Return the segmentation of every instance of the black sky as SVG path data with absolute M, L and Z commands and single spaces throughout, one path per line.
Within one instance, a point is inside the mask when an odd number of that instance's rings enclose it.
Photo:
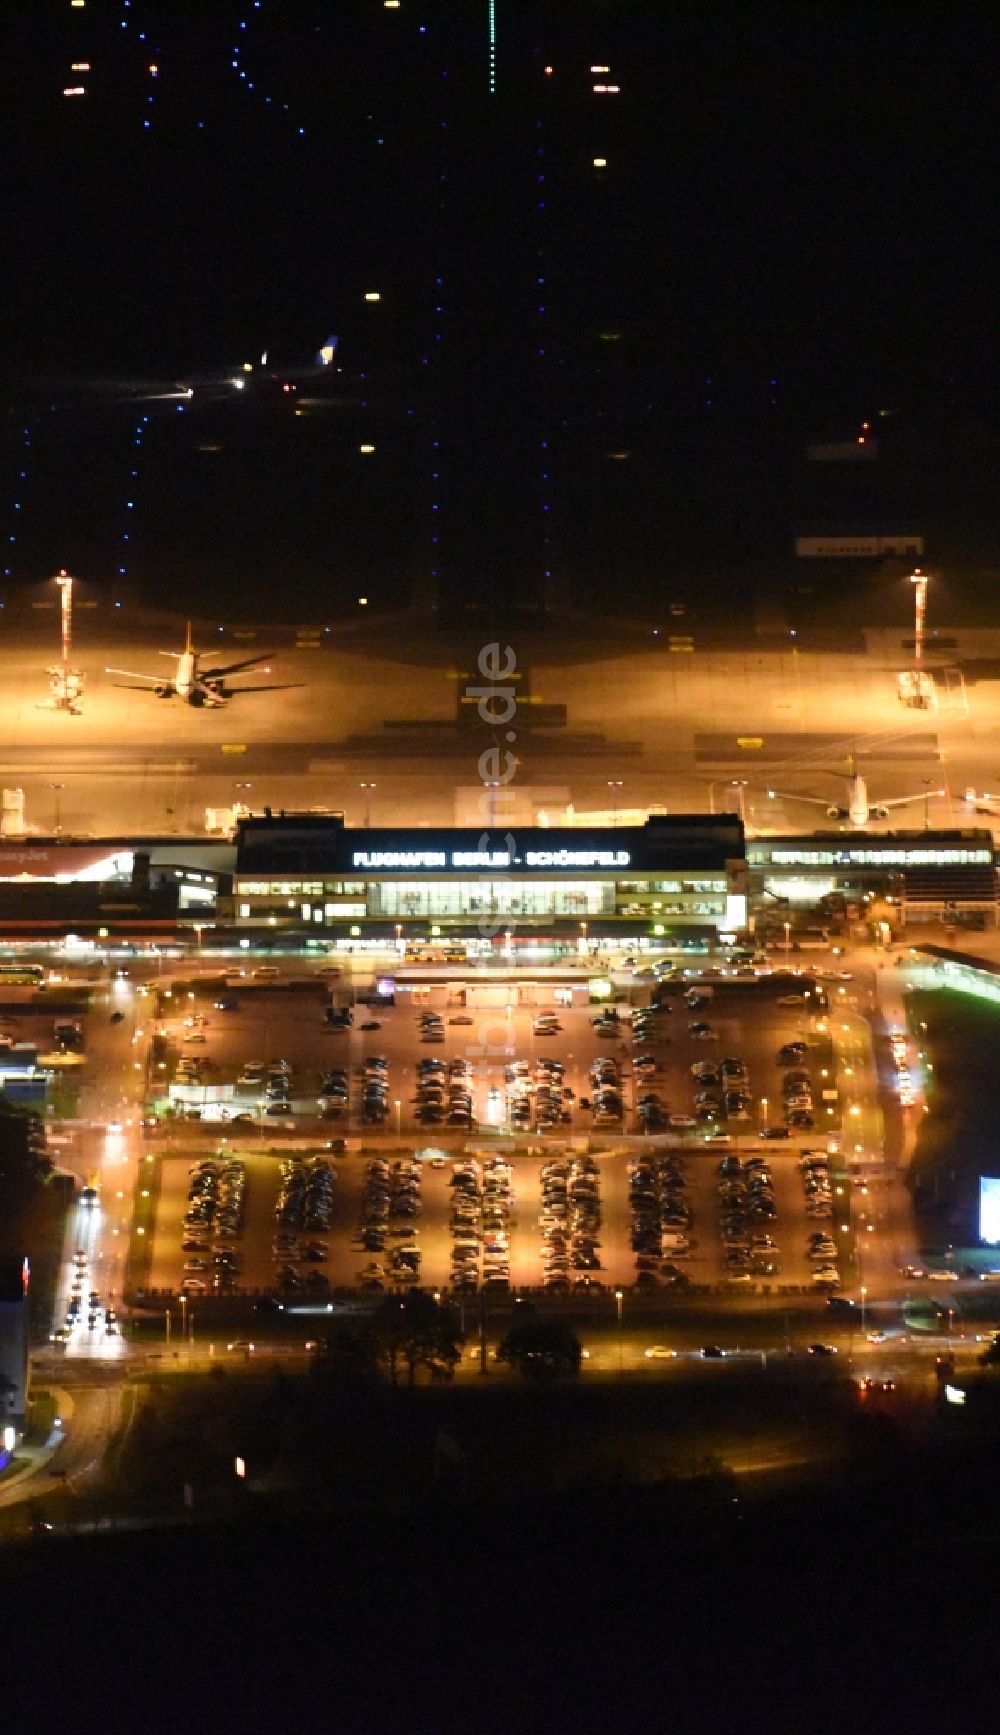
M 436 415 L 455 430 L 462 466 L 452 468 L 453 564 L 473 572 L 484 556 L 464 531 L 477 518 L 494 530 L 509 509 L 494 487 L 496 453 L 519 499 L 541 487 L 525 456 L 545 422 L 561 431 L 563 478 L 597 477 L 564 506 L 563 543 L 571 550 L 585 495 L 606 494 L 605 448 L 622 445 L 649 469 L 626 489 L 655 527 L 654 477 L 743 434 L 770 410 L 775 453 L 802 434 L 836 431 L 885 403 L 928 429 L 936 418 L 995 421 L 998 354 L 994 310 L 997 192 L 996 19 L 989 9 L 805 4 L 709 7 L 642 0 L 590 5 L 574 0 L 498 0 L 498 90 L 487 91 L 486 0 L 410 0 L 390 14 L 375 0 L 210 5 L 93 0 L 81 11 L 17 0 L 5 10 L 7 93 L 1 117 L 9 261 L 0 367 L 9 377 L 179 373 L 221 366 L 262 347 L 301 360 L 334 330 L 351 371 L 363 371 L 399 450 L 392 488 L 410 550 L 425 497 L 431 424 Z M 600 107 L 586 73 L 590 62 L 612 64 L 622 95 Z M 544 247 L 547 376 L 539 368 L 535 260 Z M 91 58 L 85 101 L 61 98 L 71 56 Z M 545 218 L 533 206 L 538 140 L 546 149 Z M 377 330 L 362 299 L 371 282 L 385 291 Z M 434 339 L 436 277 L 447 276 L 440 338 Z M 609 326 L 621 335 L 614 357 L 596 336 Z M 599 183 L 590 162 L 606 150 L 609 172 Z

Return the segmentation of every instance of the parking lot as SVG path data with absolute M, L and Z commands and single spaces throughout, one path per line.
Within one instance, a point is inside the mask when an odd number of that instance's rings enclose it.
M 198 1222 L 204 1156 L 162 1157 L 150 1285 L 157 1290 L 300 1292 L 352 1289 L 378 1293 L 412 1283 L 462 1293 L 531 1289 L 563 1294 L 592 1286 L 649 1289 L 723 1286 L 756 1294 L 761 1285 L 830 1286 L 843 1281 L 843 1228 L 835 1224 L 825 1136 L 838 1126 L 835 1076 L 825 1029 L 823 991 L 812 978 L 675 982 L 663 991 L 660 1007 L 554 1006 L 550 989 L 525 1004 L 463 1008 L 452 983 L 370 1016 L 360 1007 L 352 1025 L 332 1032 L 316 999 L 241 996 L 234 1009 L 183 1013 L 167 1027 L 177 1050 L 206 1053 L 217 1080 L 254 1076 L 256 1092 L 280 1089 L 280 1115 L 261 1114 L 216 1130 L 225 1140 L 216 1183 L 240 1168 L 240 1219 L 217 1237 Z M 264 1135 L 275 1129 L 288 1140 L 287 1156 L 266 1155 Z M 288 1127 L 310 1140 L 298 1149 Z
M 478 986 L 458 980 L 397 989 L 397 1005 L 354 1008 L 352 1024 L 328 1024 L 321 995 L 262 990 L 218 996 L 226 1010 L 203 995 L 165 1003 L 151 1082 L 155 1096 L 184 1070 L 186 1103 L 174 1103 L 175 1112 L 197 1118 L 315 1131 L 321 1123 L 350 1134 L 375 1129 L 399 1135 L 494 1133 L 618 1134 L 690 1132 L 714 1128 L 734 1134 L 798 1118 L 801 1132 L 826 1135 L 840 1124 L 831 1050 L 824 1032 L 825 986 L 806 976 L 778 975 L 761 978 L 684 978 L 662 985 L 660 1010 L 650 1009 L 651 986 L 634 989 L 636 1003 L 590 1004 L 577 990 L 573 1006 L 556 1005 L 558 988 L 546 983 L 501 983 L 491 989 L 495 1004 L 474 1004 Z M 778 1053 L 794 1042 L 808 1045 L 799 1059 L 779 1065 Z
M 824 1250 L 822 1268 L 836 1267 L 842 1242 L 829 1195 L 818 1186 L 825 1161 L 785 1149 L 778 1153 L 755 1141 L 722 1151 L 703 1146 L 681 1154 L 652 1141 L 643 1149 L 596 1145 L 590 1150 L 471 1149 L 418 1158 L 411 1147 L 330 1154 L 310 1151 L 273 1155 L 230 1144 L 223 1153 L 172 1155 L 159 1159 L 159 1194 L 149 1283 L 153 1290 L 212 1294 L 221 1253 L 228 1282 L 222 1293 L 362 1289 L 376 1293 L 415 1282 L 432 1289 L 474 1293 L 480 1288 L 576 1291 L 590 1285 L 613 1288 L 755 1287 L 763 1283 L 812 1287 L 818 1260 L 809 1256 L 808 1237 L 833 1235 L 834 1253 Z M 221 1170 L 237 1162 L 244 1177 L 238 1224 L 184 1220 L 198 1209 L 206 1160 Z M 320 1212 L 306 1210 L 318 1177 L 324 1176 Z

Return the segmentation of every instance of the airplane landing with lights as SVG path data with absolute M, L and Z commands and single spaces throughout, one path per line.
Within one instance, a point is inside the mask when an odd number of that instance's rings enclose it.
M 157 697 L 169 699 L 176 697 L 194 707 L 217 707 L 224 704 L 237 693 L 279 690 L 274 686 L 259 686 L 230 689 L 225 684 L 228 678 L 258 667 L 265 673 L 271 672 L 266 653 L 231 664 L 203 666 L 203 654 L 196 651 L 193 644 L 191 623 L 187 622 L 184 651 L 160 651 L 159 655 L 176 660 L 176 671 L 172 679 L 126 669 L 109 667 L 104 671 L 108 674 L 128 677 L 129 681 L 142 682 L 142 687 L 129 690 L 151 690 Z

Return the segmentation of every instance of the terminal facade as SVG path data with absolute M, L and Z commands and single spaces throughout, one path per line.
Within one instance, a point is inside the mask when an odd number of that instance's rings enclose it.
M 301 935 L 329 944 L 446 938 L 497 944 L 511 931 L 519 942 L 544 937 L 562 946 L 625 941 L 661 949 L 804 921 L 811 910 L 832 928 L 877 916 L 899 931 L 918 920 L 993 925 L 997 918 L 997 854 L 987 829 L 860 832 L 847 829 L 746 839 L 737 815 L 653 815 L 643 826 L 502 829 L 346 828 L 340 815 L 266 813 L 241 820 L 235 840 L 196 837 L 0 840 L 0 937 L 11 941 L 78 936 L 146 940 L 204 930 L 256 940 Z
M 492 941 L 515 929 L 520 939 L 543 935 L 576 943 L 633 937 L 668 944 L 671 937 L 743 933 L 747 925 L 745 841 L 737 816 L 652 816 L 644 826 L 596 830 L 520 828 L 516 831 L 348 829 L 326 818 L 276 816 L 244 820 L 238 830 L 233 893 L 236 926 L 242 930 L 303 928 L 335 937 L 382 939 L 437 936 Z
M 859 911 L 873 899 L 885 900 L 894 910 L 894 926 L 905 928 L 908 922 L 959 917 L 982 924 L 995 925 L 997 913 L 996 853 L 990 831 L 977 828 L 962 830 L 891 832 L 831 832 L 754 838 L 747 846 L 751 908 L 760 914 L 777 907 L 815 906 L 823 901 Z

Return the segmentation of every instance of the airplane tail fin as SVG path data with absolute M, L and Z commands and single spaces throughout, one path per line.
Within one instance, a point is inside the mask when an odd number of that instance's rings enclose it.
M 325 341 L 318 351 L 315 360 L 317 366 L 330 366 L 335 361 L 340 337 L 331 334 Z
M 186 625 L 185 647 L 183 652 L 161 650 L 158 654 L 178 660 L 185 654 L 192 654 L 194 650 L 192 635 L 192 624 L 189 620 Z

